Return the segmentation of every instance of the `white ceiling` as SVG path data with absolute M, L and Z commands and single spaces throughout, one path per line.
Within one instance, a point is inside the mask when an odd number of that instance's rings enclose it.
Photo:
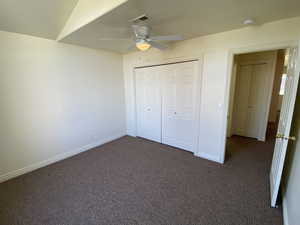
M 67 37 L 64 42 L 82 45 L 94 48 L 101 48 L 115 51 L 123 53 L 128 52 L 128 46 L 132 43 L 126 40 L 118 41 L 114 40 L 110 41 L 103 41 L 99 38 L 116 37 L 123 37 L 130 36 L 131 31 L 127 29 L 131 24 L 127 21 L 144 13 L 150 17 L 149 22 L 152 26 L 155 33 L 160 35 L 175 34 L 182 34 L 186 39 L 204 35 L 226 31 L 243 27 L 243 21 L 248 18 L 253 18 L 259 24 L 291 17 L 300 16 L 300 0 L 199 0 L 130 0 L 112 11 Z
M 31 35 L 46 38 L 52 39 L 56 39 L 56 38 L 62 29 L 76 4 L 78 0 L 0 0 L 0 30 L 19 33 Z
M 62 39 L 62 42 L 74 44 L 100 49 L 106 49 L 122 53 L 128 52 L 128 47 L 132 41 L 125 40 L 117 41 L 118 40 L 107 41 L 99 40 L 102 38 L 122 38 L 131 36 L 130 24 L 128 20 L 136 17 L 144 13 L 148 15 L 150 24 L 153 28 L 153 33 L 157 35 L 180 34 L 187 39 L 199 36 L 231 30 L 240 28 L 246 26 L 241 23 L 248 18 L 253 18 L 257 23 L 257 25 L 286 18 L 300 16 L 300 0 L 188 0 L 128 0 L 128 1 L 90 23 L 89 23 Z M 55 39 L 61 31 L 77 1 L 78 0 L 0 0 L 0 30 L 24 33 L 42 37 Z

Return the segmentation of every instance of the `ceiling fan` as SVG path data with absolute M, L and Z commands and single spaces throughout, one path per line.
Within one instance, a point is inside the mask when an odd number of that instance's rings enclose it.
M 151 33 L 151 28 L 145 21 L 149 18 L 145 15 L 143 15 L 129 21 L 133 23 L 131 27 L 133 31 L 134 36 L 130 39 L 131 38 L 126 38 L 126 40 L 133 40 L 135 44 L 131 46 L 127 49 L 132 49 L 136 48 L 142 51 L 145 51 L 152 47 L 162 50 L 168 48 L 168 45 L 156 41 L 176 41 L 183 40 L 183 37 L 180 35 L 176 35 L 156 36 L 152 36 Z M 124 40 L 124 38 L 116 38 L 118 39 L 110 38 L 102 38 L 99 40 Z

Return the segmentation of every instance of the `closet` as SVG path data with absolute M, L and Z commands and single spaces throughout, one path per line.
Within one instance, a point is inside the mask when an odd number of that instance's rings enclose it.
M 199 113 L 198 107 L 199 103 L 199 84 L 198 61 L 192 61 L 179 63 L 141 68 L 135 68 L 136 86 L 136 100 L 137 122 L 137 136 L 190 151 L 194 151 L 197 145 L 197 134 L 198 120 L 197 116 Z
M 261 140 L 263 140 L 265 136 L 268 113 L 270 101 L 270 93 L 272 86 L 272 79 L 273 75 L 272 70 L 272 63 L 267 61 L 266 62 L 248 63 L 243 63 L 239 64 L 236 80 L 236 87 L 234 104 L 233 117 L 233 131 L 232 133 L 237 135 L 254 138 Z

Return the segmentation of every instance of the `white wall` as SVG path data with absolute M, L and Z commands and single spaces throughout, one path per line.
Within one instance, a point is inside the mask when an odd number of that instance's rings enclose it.
M 124 84 L 122 70 L 122 56 L 118 54 L 95 50 L 58 43 L 54 41 L 17 34 L 4 32 L 0 32 L 0 141 L 1 145 L 0 154 L 0 181 L 1 181 L 67 156 L 126 134 L 125 121 Z
M 299 224 L 300 218 L 299 210 L 300 196 L 300 136 L 300 90 L 298 87 L 298 93 L 296 101 L 296 107 L 292 124 L 291 135 L 296 136 L 296 142 L 291 142 L 289 143 L 287 159 L 285 169 L 285 173 L 283 193 L 283 201 L 284 221 L 285 221 L 284 225 L 294 225 Z
M 194 58 L 203 57 L 203 65 L 202 78 L 204 82 L 202 86 L 201 106 L 200 123 L 201 135 L 199 141 L 199 148 L 196 154 L 216 161 L 223 162 L 226 130 L 227 105 L 229 97 L 229 85 L 231 72 L 232 56 L 232 52 L 238 53 L 253 52 L 259 50 L 268 50 L 287 47 L 293 43 L 297 43 L 300 38 L 300 18 L 298 17 L 257 26 L 253 26 L 241 29 L 197 38 L 185 41 L 179 42 L 168 50 L 163 52 L 153 49 L 146 52 L 135 52 L 124 56 L 124 71 L 126 95 L 127 127 L 127 133 L 134 136 L 136 132 L 133 67 L 138 66 L 156 64 L 167 62 L 171 62 Z

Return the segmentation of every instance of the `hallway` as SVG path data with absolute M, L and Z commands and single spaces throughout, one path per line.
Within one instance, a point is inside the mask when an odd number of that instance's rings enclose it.
M 240 136 L 234 135 L 230 138 L 227 138 L 226 153 L 226 160 L 228 160 L 235 154 L 241 154 L 239 153 L 246 154 L 253 155 L 254 151 L 256 153 L 255 156 L 258 159 L 265 160 L 266 164 L 270 167 L 271 165 L 273 154 L 275 142 L 275 138 L 277 130 L 277 125 L 273 124 L 274 123 L 269 123 L 266 135 L 266 140 L 265 142 L 259 141 L 253 138 L 251 138 Z
M 269 178 L 270 169 L 272 161 L 273 154 L 275 143 L 275 139 L 277 127 L 273 124 L 270 124 L 269 123 L 265 142 L 259 141 L 255 139 L 235 135 L 227 139 L 227 146 L 226 159 L 225 166 L 233 166 L 237 168 L 236 174 L 243 186 L 244 185 L 248 185 L 249 190 L 245 190 L 245 195 L 252 192 L 253 197 L 250 200 L 257 203 L 260 201 L 260 204 L 262 204 L 266 207 L 270 207 Z M 278 218 L 282 217 L 280 209 L 270 208 L 270 212 L 272 210 L 275 216 L 277 214 Z

